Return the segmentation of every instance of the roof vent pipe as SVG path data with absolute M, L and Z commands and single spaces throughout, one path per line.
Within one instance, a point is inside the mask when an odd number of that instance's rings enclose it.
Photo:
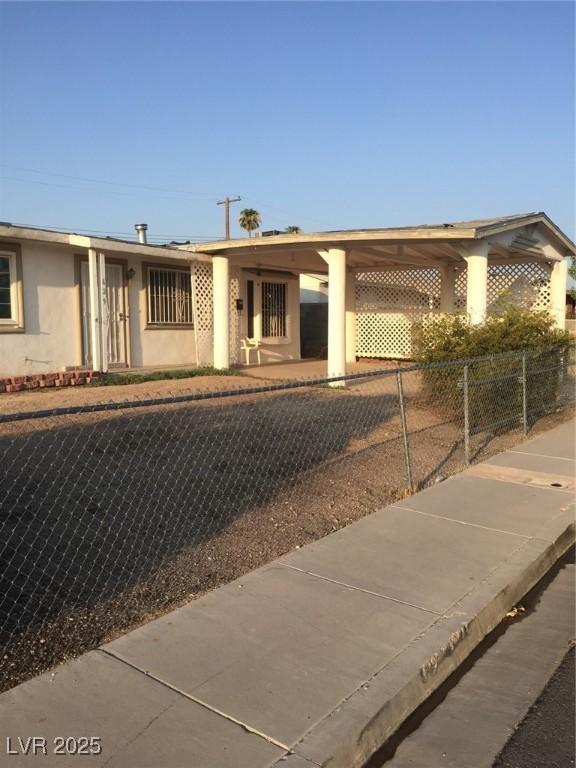
M 147 233 L 148 225 L 144 223 L 134 225 L 137 233 L 138 240 L 140 243 L 147 244 Z

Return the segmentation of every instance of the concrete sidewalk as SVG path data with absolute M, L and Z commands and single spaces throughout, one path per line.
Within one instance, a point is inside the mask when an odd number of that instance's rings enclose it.
M 288 555 L 100 648 L 0 696 L 0 765 L 17 766 L 103 765 L 119 768 L 308 768 L 315 766 L 350 768 L 362 765 L 411 712 L 435 690 L 574 541 L 574 426 L 569 422 L 442 483 Z M 55 756 L 54 738 L 59 737 L 101 737 L 101 755 Z M 46 738 L 46 754 L 22 756 L 21 741 L 34 735 Z M 7 736 L 15 754 L 7 755 Z

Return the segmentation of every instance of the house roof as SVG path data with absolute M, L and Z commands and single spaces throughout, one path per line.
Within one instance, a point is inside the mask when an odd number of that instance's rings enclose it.
M 199 253 L 229 255 L 255 252 L 260 249 L 269 251 L 298 246 L 307 247 L 352 246 L 356 244 L 383 244 L 387 242 L 435 241 L 471 240 L 484 238 L 504 232 L 532 225 L 542 225 L 549 233 L 566 251 L 565 255 L 576 254 L 576 247 L 570 238 L 542 211 L 508 216 L 472 220 L 389 228 L 373 228 L 357 230 L 338 230 L 308 233 L 285 233 L 277 236 L 247 238 L 191 244 L 186 244 L 179 247 Z
M 153 257 L 160 257 L 181 260 L 209 260 L 209 257 L 188 253 L 184 255 L 183 251 L 171 245 L 154 245 L 132 240 L 125 240 L 108 236 L 102 237 L 97 237 L 70 232 L 51 230 L 28 226 L 13 225 L 7 222 L 0 222 L 0 240 L 25 240 L 51 244 L 60 244 L 85 249 L 91 248 L 109 253 L 135 254 Z

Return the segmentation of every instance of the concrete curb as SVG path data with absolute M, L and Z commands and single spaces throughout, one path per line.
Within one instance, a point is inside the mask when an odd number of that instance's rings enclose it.
M 314 727 L 293 748 L 291 753 L 275 763 L 275 768 L 305 765 L 326 768 L 361 768 L 394 733 L 411 714 L 433 694 L 507 614 L 546 574 L 574 543 L 576 534 L 573 513 L 567 509 L 553 523 L 553 534 L 550 539 L 534 538 L 524 541 L 509 559 L 478 586 L 456 604 L 328 716 Z

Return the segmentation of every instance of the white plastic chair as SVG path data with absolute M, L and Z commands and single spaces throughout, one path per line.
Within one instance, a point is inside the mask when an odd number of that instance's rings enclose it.
M 241 339 L 241 351 L 245 352 L 246 361 L 246 365 L 250 365 L 250 352 L 255 351 L 256 353 L 258 365 L 261 365 L 260 341 L 254 338 L 245 337 Z

